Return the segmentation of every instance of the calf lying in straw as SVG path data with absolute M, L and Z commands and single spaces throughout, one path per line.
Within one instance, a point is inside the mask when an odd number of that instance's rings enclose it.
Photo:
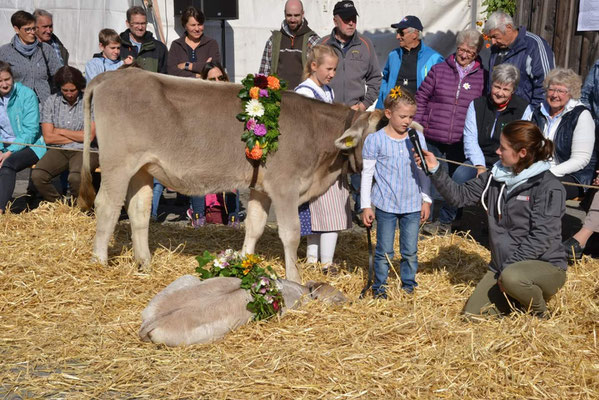
M 203 280 L 191 275 L 184 275 L 172 283 L 154 297 L 142 313 L 142 324 L 139 335 L 142 340 L 174 346 L 213 342 L 239 326 L 251 321 L 253 314 L 245 308 L 252 298 L 248 291 L 240 288 L 241 279 L 229 277 L 220 277 Z M 279 279 L 275 282 L 284 299 L 285 306 L 281 312 L 298 307 L 312 299 L 318 299 L 333 304 L 341 304 L 348 301 L 343 294 L 329 284 L 311 281 L 303 285 L 284 279 Z

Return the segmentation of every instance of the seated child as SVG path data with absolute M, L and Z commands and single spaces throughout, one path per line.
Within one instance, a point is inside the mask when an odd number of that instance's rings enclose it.
M 120 59 L 121 40 L 117 32 L 112 29 L 102 29 L 99 34 L 99 47 L 101 52 L 94 55 L 92 59 L 85 65 L 85 73 L 87 84 L 96 76 L 106 71 L 116 70 L 124 64 L 130 64 L 133 62 L 133 58 L 129 56 L 124 60 Z

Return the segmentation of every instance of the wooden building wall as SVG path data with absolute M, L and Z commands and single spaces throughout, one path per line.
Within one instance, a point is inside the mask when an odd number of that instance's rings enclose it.
M 518 0 L 517 10 L 514 19 L 517 24 L 525 26 L 528 30 L 541 36 L 550 44 L 555 54 L 556 66 L 570 68 L 580 74 L 584 79 L 589 69 L 599 57 L 599 31 L 582 32 L 577 31 L 579 0 Z

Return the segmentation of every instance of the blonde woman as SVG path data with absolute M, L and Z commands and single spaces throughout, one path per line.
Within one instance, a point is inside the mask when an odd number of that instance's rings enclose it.
M 587 107 L 580 101 L 582 82 L 580 76 L 570 69 L 557 68 L 549 72 L 544 82 L 544 87 L 546 94 L 545 100 L 535 108 L 530 107 L 524 112 L 523 119 L 532 121 L 540 128 L 545 138 L 554 141 L 555 148 L 551 162 L 551 172 L 559 178 L 561 182 L 588 184 L 592 181 L 595 169 L 596 155 L 594 150 L 595 138 L 595 125 L 591 114 Z M 567 200 L 580 196 L 583 192 L 582 188 L 566 185 Z

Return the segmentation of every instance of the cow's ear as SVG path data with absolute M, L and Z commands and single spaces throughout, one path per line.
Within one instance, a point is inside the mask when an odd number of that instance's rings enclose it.
M 356 129 L 355 124 L 344 132 L 340 138 L 336 139 L 335 143 L 336 147 L 342 150 L 347 150 L 351 149 L 355 147 L 359 144 L 362 137 L 362 130 Z
M 335 141 L 336 147 L 342 150 L 348 150 L 357 146 L 368 134 L 376 131 L 376 126 L 383 116 L 383 112 L 380 110 L 376 110 L 371 112 L 365 112 L 360 115 L 350 128 L 345 131 L 342 136 Z

